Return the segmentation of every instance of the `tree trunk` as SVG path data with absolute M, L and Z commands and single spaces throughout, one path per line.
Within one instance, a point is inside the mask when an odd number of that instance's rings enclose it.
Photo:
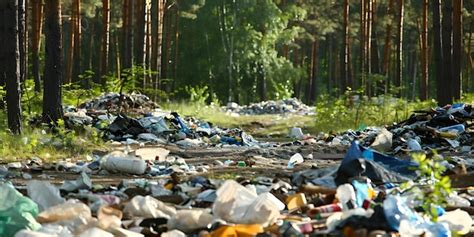
M 309 84 L 309 104 L 314 104 L 316 100 L 317 82 L 317 76 L 318 56 L 319 40 L 318 40 L 315 35 L 315 39 L 313 43 L 312 42 L 311 53 L 310 79 Z
M 135 64 L 138 65 L 143 66 L 145 55 L 145 51 L 144 53 L 145 48 L 144 43 L 145 45 L 145 15 L 146 7 L 144 3 L 145 0 L 134 0 L 135 6 L 135 23 L 133 26 L 135 30 L 135 45 L 134 43 L 135 48 L 134 52 L 135 56 Z
M 453 81 L 453 97 L 457 100 L 461 99 L 462 90 L 461 86 L 462 78 L 462 58 L 463 48 L 462 44 L 463 30 L 462 18 L 463 0 L 453 0 L 453 38 L 452 36 L 453 42 L 453 77 L 452 75 Z
M 18 0 L 18 29 L 18 33 L 20 61 L 20 81 L 23 82 L 26 80 L 27 76 L 27 43 L 26 43 L 28 38 L 27 35 L 27 31 L 26 6 L 26 0 Z
M 75 19 L 74 32 L 75 30 L 74 37 L 74 45 L 73 62 L 72 81 L 75 82 L 80 82 L 83 87 L 84 88 L 88 88 L 89 86 L 88 80 L 84 79 L 80 79 L 79 77 L 82 73 L 82 67 L 81 62 L 82 56 L 81 51 L 82 53 L 82 46 L 81 48 L 82 39 L 81 41 L 82 36 L 81 11 L 80 13 L 81 5 L 81 0 L 74 0 L 74 4 L 73 8 L 74 8 Z
M 385 41 L 384 49 L 383 68 L 383 72 L 386 77 L 386 81 L 390 81 L 389 72 L 389 64 L 391 52 L 392 26 L 391 20 L 387 25 Z M 392 14 L 393 4 L 394 0 L 389 0 L 389 3 L 386 11 L 388 16 L 392 17 L 394 15 Z
M 155 25 L 156 28 L 153 43 L 152 68 L 156 73 L 153 80 L 153 86 L 154 90 L 160 89 L 159 85 L 161 77 L 161 64 L 162 56 L 163 34 L 163 26 L 164 2 L 165 1 L 161 0 L 154 1 L 156 10 Z
M 360 53 L 360 67 L 361 81 L 360 85 L 363 86 L 365 85 L 366 79 L 365 81 L 366 76 L 366 72 L 365 70 L 367 50 L 366 45 L 367 47 L 366 40 L 367 19 L 367 17 L 366 10 L 367 0 L 361 0 L 361 6 L 360 25 L 361 29 L 360 42 L 361 46 Z
M 471 92 L 472 77 L 473 75 L 472 71 L 474 67 L 474 61 L 472 58 L 471 54 L 472 50 L 473 32 L 474 21 L 472 21 L 470 27 L 470 31 L 467 44 L 468 44 L 467 49 L 467 61 L 466 59 L 467 65 L 467 88 L 468 92 Z
M 452 78 L 453 74 L 452 55 L 452 11 L 453 10 L 452 1 L 448 0 L 444 2 L 443 6 L 442 21 L 442 29 L 443 51 L 443 62 L 444 72 L 441 85 L 437 88 L 442 91 L 442 97 L 437 101 L 441 105 L 451 104 L 453 100 L 453 82 Z
M 365 40 L 366 44 L 366 60 L 365 71 L 369 77 L 372 73 L 371 69 L 372 59 L 372 39 L 373 17 L 373 0 L 366 0 L 367 2 L 367 13 L 366 11 L 367 16 L 366 31 L 365 30 L 366 36 Z M 372 81 L 368 79 L 370 78 L 366 76 L 366 93 L 369 97 L 372 96 Z
M 34 88 L 35 92 L 41 92 L 41 76 L 40 72 L 39 51 L 41 43 L 41 37 L 43 18 L 43 8 L 44 6 L 42 0 L 33 0 L 32 3 L 32 44 L 31 48 L 32 54 L 32 72 L 35 84 Z
M 350 87 L 353 88 L 352 79 L 349 75 L 350 75 L 349 60 L 349 46 L 350 48 L 349 41 L 349 13 L 350 11 L 349 0 L 344 0 L 344 9 L 343 36 L 343 43 L 344 47 L 343 52 L 343 64 L 341 72 L 341 87 L 342 91 L 346 91 L 346 87 Z
M 70 17 L 69 26 L 70 33 L 69 44 L 67 55 L 67 59 L 66 76 L 65 84 L 68 84 L 74 81 L 72 79 L 73 75 L 74 53 L 76 51 L 74 50 L 75 44 L 74 46 L 75 40 L 75 24 L 76 26 L 75 20 L 76 22 L 75 13 L 75 6 L 74 8 L 75 3 L 73 3 L 73 7 L 72 14 Z M 49 0 L 44 0 L 47 1 Z M 78 0 L 73 0 L 76 1 Z
M 163 26 L 164 20 L 165 4 L 164 0 L 156 0 L 156 12 L 157 16 L 156 23 L 156 38 L 153 51 L 155 52 L 155 56 L 153 58 L 153 62 L 155 63 L 155 67 L 152 68 L 156 71 L 156 73 L 155 80 L 153 84 L 153 87 L 156 91 L 156 89 L 160 89 L 160 78 L 162 77 L 161 70 L 162 46 L 163 48 Z
M 108 70 L 109 55 L 110 39 L 110 0 L 102 0 L 103 7 L 102 10 L 102 37 L 101 47 L 100 74 L 101 82 L 104 87 L 106 83 L 105 76 L 107 74 Z
M 152 28 L 151 26 L 152 22 L 151 17 L 152 19 L 151 4 L 152 4 L 151 0 L 146 0 L 145 2 L 146 6 L 145 17 L 145 28 L 146 26 L 145 35 L 145 62 L 144 64 L 147 71 L 151 71 L 152 53 Z M 145 78 L 147 88 L 148 87 L 153 88 L 151 82 L 151 76 L 152 75 L 147 72 Z
M 422 15 L 423 15 L 422 19 L 421 42 L 421 52 L 420 50 L 421 56 L 421 70 L 420 91 L 420 99 L 423 101 L 428 99 L 428 71 L 429 73 L 428 54 L 428 7 L 429 1 L 427 0 L 423 0 L 422 11 Z
M 171 49 L 171 40 L 172 36 L 171 35 L 172 19 L 171 12 L 169 8 L 170 4 L 171 4 L 169 0 L 167 0 L 165 5 L 164 16 L 164 23 L 166 23 L 164 27 L 165 37 L 164 52 L 164 56 L 162 56 L 161 70 L 162 78 L 164 78 L 168 79 L 169 77 L 168 73 L 169 61 Z
M 19 11 L 18 0 L 10 0 L 6 1 L 0 1 L 0 42 L 4 43 L 0 49 L 0 80 L 6 83 L 6 99 L 7 107 L 8 127 L 13 134 L 20 134 L 22 130 L 21 121 L 20 90 L 20 56 L 19 33 L 19 25 L 22 24 L 19 20 Z
M 436 73 L 435 73 L 437 85 L 437 99 L 439 104 L 442 105 L 441 101 L 445 93 L 443 85 L 444 70 L 443 60 L 444 62 L 443 55 L 443 50 L 442 45 L 443 37 L 442 39 L 441 16 L 441 0 L 434 0 L 432 5 L 433 9 L 433 30 L 434 38 L 433 42 L 435 67 Z
M 179 5 L 176 5 L 175 8 L 175 14 L 174 41 L 174 47 L 173 66 L 173 80 L 172 87 L 171 91 L 173 91 L 177 80 L 178 62 L 179 38 L 179 25 L 180 27 L 179 20 Z
M 401 97 L 401 89 L 403 78 L 403 32 L 404 10 L 404 0 L 398 0 L 399 5 L 398 12 L 398 21 L 397 48 L 397 67 L 395 81 L 394 86 L 397 87 L 397 94 L 396 92 L 397 97 Z
M 132 49 L 133 35 L 131 30 L 132 28 L 133 16 L 133 4 L 132 0 L 124 0 L 123 9 L 122 16 L 123 14 L 123 26 L 122 30 L 123 50 L 123 56 L 122 60 L 123 64 L 123 68 L 131 68 L 133 63 L 133 53 Z
M 58 119 L 61 119 L 63 115 L 62 106 L 62 96 L 61 89 L 63 68 L 62 63 L 62 46 L 61 23 L 61 18 L 60 20 L 61 13 L 60 0 L 47 0 L 45 7 L 45 16 L 46 14 L 45 27 L 46 42 L 45 67 L 43 97 L 43 121 L 47 123 L 57 123 Z

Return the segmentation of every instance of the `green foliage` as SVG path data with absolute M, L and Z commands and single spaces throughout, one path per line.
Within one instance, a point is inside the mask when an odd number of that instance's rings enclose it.
M 339 131 L 352 128 L 357 128 L 362 124 L 376 126 L 384 125 L 406 119 L 414 110 L 432 107 L 436 105 L 434 101 L 420 102 L 411 102 L 388 95 L 384 95 L 377 97 L 370 98 L 363 95 L 363 91 L 353 91 L 349 89 L 341 98 L 332 99 L 327 95 L 321 95 L 316 106 L 316 130 L 321 131 Z
M 400 187 L 405 189 L 414 195 L 416 200 L 421 203 L 421 206 L 427 215 L 434 221 L 436 221 L 438 217 L 437 207 L 445 207 L 447 204 L 447 198 L 452 191 L 451 186 L 450 177 L 442 175 L 446 168 L 441 163 L 444 158 L 436 154 L 430 156 L 420 153 L 412 155 L 414 161 L 418 163 L 419 167 L 417 171 L 418 175 L 418 180 L 405 183 Z

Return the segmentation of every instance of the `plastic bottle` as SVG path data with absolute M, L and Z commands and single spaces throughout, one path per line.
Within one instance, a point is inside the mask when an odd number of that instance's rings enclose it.
M 343 184 L 338 187 L 336 191 L 336 196 L 342 205 L 344 211 L 355 208 L 355 204 L 356 196 L 353 186 L 350 184 Z
M 27 192 L 29 197 L 39 205 L 40 212 L 48 208 L 65 202 L 64 198 L 60 197 L 60 192 L 58 188 L 48 182 L 44 181 L 32 180 L 27 183 Z
M 338 212 L 342 211 L 342 205 L 339 203 L 334 204 L 324 205 L 319 207 L 313 208 L 307 211 L 307 215 L 312 218 L 314 218 L 318 216 L 319 214 L 324 213 L 331 213 Z
M 421 221 L 421 217 L 414 212 L 407 204 L 407 199 L 399 196 L 388 196 L 383 203 L 384 213 L 388 223 L 394 230 L 399 230 L 401 221 L 404 220 L 408 221 L 409 223 L 416 224 Z
M 439 131 L 443 133 L 444 132 L 456 133 L 459 134 L 465 131 L 465 126 L 462 124 L 456 124 L 458 125 L 454 125 L 446 127 L 440 128 Z
M 297 153 L 293 155 L 288 162 L 287 168 L 294 168 L 294 165 L 299 164 L 304 162 L 304 159 L 300 153 Z
M 422 151 L 422 148 L 418 141 L 412 138 L 409 138 L 407 141 L 407 145 L 409 150 L 412 151 Z
M 101 167 L 111 172 L 120 172 L 140 175 L 145 173 L 147 166 L 145 161 L 137 158 L 126 155 L 121 152 L 114 152 L 107 155 L 103 158 L 103 162 L 101 162 Z

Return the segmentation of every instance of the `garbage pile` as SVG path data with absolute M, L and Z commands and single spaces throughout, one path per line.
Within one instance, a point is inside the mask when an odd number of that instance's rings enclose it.
M 419 181 L 413 168 L 419 164 L 388 156 L 354 142 L 339 166 L 322 169 L 311 169 L 297 172 L 290 176 L 268 177 L 262 176 L 251 179 L 242 176 L 232 180 L 211 179 L 201 176 L 190 176 L 186 179 L 173 172 L 165 178 L 156 180 L 140 179 L 123 180 L 118 184 L 107 185 L 93 182 L 84 169 L 76 180 L 66 180 L 58 187 L 46 181 L 30 180 L 24 185 L 13 186 L 10 182 L 0 183 L 0 236 L 32 237 L 37 236 L 258 236 L 324 236 L 328 234 L 338 236 L 385 236 L 397 233 L 403 236 L 455 236 L 470 233 L 473 222 L 472 217 L 464 210 L 472 207 L 474 200 L 472 189 L 463 189 L 445 196 L 448 201 L 449 207 L 433 206 L 438 216 L 436 222 L 427 217 L 422 206 L 423 200 L 415 199 L 411 190 L 419 183 L 407 182 L 408 186 L 399 183 L 410 180 Z M 96 165 L 107 170 L 147 170 L 148 164 L 133 162 L 137 159 L 122 157 L 117 161 L 117 154 L 110 154 Z M 296 154 L 290 160 L 295 164 L 302 163 L 301 155 Z M 432 182 L 437 182 L 433 177 Z
M 110 140 L 127 144 L 143 144 L 147 143 L 162 144 L 172 143 L 184 147 L 215 146 L 235 146 L 258 147 L 268 147 L 272 144 L 258 141 L 241 129 L 237 128 L 222 128 L 215 126 L 211 123 L 191 117 L 182 118 L 178 113 L 174 112 L 171 113 L 159 110 L 148 112 L 144 115 L 139 115 L 135 118 L 124 114 L 114 115 L 110 113 L 99 113 L 95 110 L 77 109 L 72 107 L 65 109 L 64 115 L 66 123 L 70 126 L 84 126 L 91 125 L 103 132 L 105 140 Z
M 109 92 L 109 93 L 104 94 L 97 98 L 91 100 L 84 103 L 79 106 L 80 109 L 99 111 L 119 111 L 120 94 L 118 93 Z M 136 93 L 129 94 L 123 94 L 122 104 L 122 108 L 127 111 L 133 112 L 134 111 L 150 111 L 158 107 L 158 105 L 145 95 Z
M 364 146 L 369 146 L 381 152 L 392 154 L 404 154 L 414 151 L 428 151 L 433 150 L 470 153 L 473 140 L 472 120 L 474 117 L 474 112 L 471 105 L 461 103 L 422 111 L 416 111 L 406 120 L 385 128 L 378 128 L 370 127 L 357 131 L 349 130 L 340 134 L 334 135 L 320 135 L 317 140 L 330 144 L 337 144 L 349 146 L 354 139 L 359 139 Z
M 224 111 L 240 115 L 251 115 L 274 114 L 279 114 L 284 115 L 288 114 L 305 115 L 315 115 L 315 108 L 305 104 L 301 101 L 295 98 L 286 99 L 275 101 L 264 101 L 247 105 L 241 106 L 234 102 L 227 104 L 227 106 L 222 108 Z

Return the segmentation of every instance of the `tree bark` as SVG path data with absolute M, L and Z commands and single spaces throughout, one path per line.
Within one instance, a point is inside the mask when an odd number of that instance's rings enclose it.
M 443 50 L 442 45 L 443 37 L 442 39 L 441 16 L 441 0 L 433 0 L 433 30 L 434 38 L 433 42 L 435 67 L 436 73 L 435 73 L 437 85 L 437 99 L 439 104 L 442 104 L 441 101 L 445 93 L 443 86 L 444 69 L 443 60 L 444 62 L 443 55 Z
M 60 0 L 47 0 L 45 7 L 45 16 L 46 14 L 45 27 L 46 42 L 45 67 L 43 97 L 43 121 L 47 123 L 57 123 L 58 119 L 61 119 L 63 115 L 61 86 L 63 77 L 62 52 L 61 18 L 60 20 L 61 13 Z
M 32 72 L 35 84 L 34 88 L 35 92 L 41 92 L 41 76 L 40 72 L 39 51 L 41 43 L 41 36 L 43 21 L 43 9 L 44 5 L 42 0 L 32 0 L 32 44 L 31 48 L 32 54 Z
M 134 51 L 135 57 L 135 64 L 138 65 L 143 66 L 145 57 L 145 51 L 144 53 L 145 48 L 144 43 L 145 45 L 145 18 L 146 4 L 144 4 L 146 0 L 132 0 L 135 4 L 135 25 L 134 23 L 135 35 L 136 37 L 134 38 L 135 42 L 135 53 Z
M 145 29 L 146 27 L 145 34 L 145 62 L 144 64 L 147 71 L 151 71 L 152 55 L 152 29 L 151 25 L 152 23 L 151 16 L 152 18 L 151 5 L 152 4 L 151 0 L 145 0 L 146 5 L 145 18 Z M 145 78 L 145 83 L 147 87 L 153 88 L 152 85 L 151 80 L 151 76 L 152 75 L 147 72 Z
M 453 74 L 452 55 L 452 9 L 453 11 L 452 1 L 446 0 L 443 5 L 442 24 L 442 29 L 443 51 L 443 63 L 444 71 L 442 82 L 438 88 L 442 93 L 442 97 L 439 98 L 438 102 L 441 105 L 451 104 L 453 100 L 453 82 L 452 78 Z
M 361 29 L 360 42 L 361 46 L 360 53 L 360 67 L 361 81 L 360 86 L 364 86 L 366 82 L 366 66 L 365 68 L 366 62 L 367 49 L 366 38 L 367 20 L 366 7 L 367 3 L 365 2 L 369 0 L 361 0 L 361 6 L 360 25 Z
M 74 34 L 74 45 L 73 62 L 72 81 L 75 82 L 80 82 L 83 87 L 84 88 L 88 88 L 89 86 L 88 80 L 84 79 L 81 80 L 78 76 L 82 74 L 81 55 L 82 49 L 81 45 L 82 41 L 82 36 L 81 11 L 80 13 L 81 5 L 81 0 L 74 0 L 74 7 L 73 5 L 75 18 L 74 24 L 75 22 L 74 29 L 75 33 Z
M 110 41 L 110 0 L 102 0 L 103 7 L 102 10 L 102 38 L 101 47 L 100 74 L 101 82 L 105 87 L 106 82 L 105 75 L 107 74 L 108 70 L 109 55 Z
M 392 19 L 391 19 L 387 25 L 385 41 L 384 49 L 383 68 L 383 72 L 386 77 L 387 82 L 391 81 L 390 80 L 389 73 L 389 66 L 391 51 L 392 28 Z M 392 18 L 393 14 L 392 15 L 393 4 L 394 0 L 389 0 L 389 3 L 387 7 L 387 15 L 391 17 Z
M 27 36 L 26 11 L 27 7 L 26 4 L 27 0 L 18 0 L 18 33 L 20 61 L 20 81 L 23 82 L 27 79 L 27 45 L 27 41 L 28 37 Z
M 317 73 L 318 59 L 318 55 L 319 41 L 315 35 L 315 39 L 313 43 L 312 41 L 311 54 L 311 66 L 309 86 L 309 104 L 314 104 L 316 100 L 317 82 Z
M 401 97 L 401 89 L 403 78 L 403 32 L 404 10 L 404 0 L 398 0 L 398 24 L 397 45 L 397 67 L 395 81 L 394 86 L 397 87 L 397 94 L 396 92 L 397 97 Z
M 123 43 L 122 42 L 123 50 L 123 55 L 122 53 L 123 59 L 122 57 L 123 68 L 131 68 L 133 63 L 132 57 L 133 53 L 132 52 L 132 48 L 133 36 L 131 32 L 131 27 L 133 8 L 133 3 L 129 0 L 124 0 L 122 13 L 123 17 L 122 37 Z
M 6 1 L 0 1 L 0 43 L 2 43 L 2 47 L 0 47 L 0 80 L 6 83 L 6 99 L 7 107 L 8 127 L 13 134 L 20 134 L 22 130 L 21 121 L 20 90 L 20 56 L 19 33 L 19 13 L 18 0 L 10 0 Z
M 165 1 L 161 0 L 154 1 L 156 10 L 155 9 L 156 14 L 155 19 L 156 19 L 155 24 L 156 29 L 154 34 L 152 60 L 152 68 L 156 73 L 153 80 L 153 86 L 154 90 L 160 89 L 159 85 L 161 77 L 161 64 L 162 56 L 163 34 L 163 26 L 164 2 Z
M 427 0 L 423 0 L 422 7 L 422 19 L 421 42 L 421 69 L 420 92 L 420 99 L 423 101 L 428 99 L 428 74 L 429 70 L 428 57 L 428 7 L 429 1 Z
M 463 4 L 463 0 L 453 0 L 453 38 L 452 36 L 453 42 L 453 85 L 452 83 L 453 89 L 453 97 L 457 100 L 461 99 L 462 89 L 461 83 L 462 81 L 462 60 L 463 47 L 462 43 L 463 33 L 462 14 Z
M 65 84 L 69 84 L 69 83 L 73 82 L 73 74 L 74 60 L 75 46 L 76 22 L 75 5 L 75 1 L 79 1 L 77 0 L 73 0 L 72 7 L 72 13 L 70 17 L 69 26 L 70 33 L 69 44 L 67 55 L 67 59 L 66 76 Z M 49 0 L 44 0 L 47 1 Z
M 343 64 L 341 72 L 341 86 L 343 91 L 345 91 L 347 86 L 348 87 L 353 87 L 352 78 L 350 77 L 349 52 L 349 14 L 350 11 L 349 0 L 344 0 L 344 9 L 343 36 L 343 46 L 344 44 L 343 53 Z

